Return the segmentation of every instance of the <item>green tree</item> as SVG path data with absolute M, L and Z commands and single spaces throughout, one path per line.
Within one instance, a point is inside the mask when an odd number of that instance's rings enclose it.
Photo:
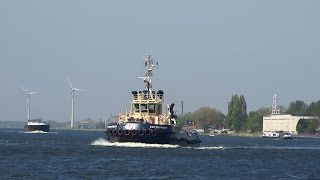
M 262 131 L 263 125 L 263 116 L 270 114 L 271 110 L 270 108 L 260 108 L 259 110 L 255 111 L 251 111 L 249 114 L 247 124 L 247 129 L 251 132 L 258 132 Z
M 229 126 L 230 127 L 237 132 L 238 132 L 245 129 L 245 127 L 247 119 L 247 107 L 245 99 L 243 95 L 240 96 L 240 97 L 237 95 L 233 95 L 228 105 L 228 111 L 227 122 Z
M 188 113 L 184 115 L 179 117 L 178 120 L 179 125 L 184 126 L 186 121 L 191 120 L 195 122 L 197 126 L 202 127 L 203 127 L 206 125 L 221 126 L 221 124 L 224 124 L 224 120 L 225 118 L 224 114 L 217 110 L 213 108 L 207 107 L 202 107 L 192 113 Z
M 181 128 L 185 125 L 186 121 L 191 120 L 193 120 L 193 116 L 191 112 L 187 113 L 183 114 L 185 115 L 178 116 L 177 122 L 179 127 Z
M 247 110 L 247 105 L 245 99 L 243 95 L 240 96 L 241 112 L 241 129 L 245 129 L 246 128 L 245 126 L 248 119 Z
M 301 115 L 306 115 L 308 107 L 308 106 L 304 101 L 298 100 L 294 102 L 291 102 L 287 111 L 288 114 Z
M 308 107 L 306 111 L 306 115 L 315 116 L 316 116 L 320 117 L 320 101 L 316 101 L 318 102 L 312 102 Z
M 299 122 L 297 126 L 297 129 L 298 133 L 309 133 L 313 134 L 316 133 L 317 129 L 319 126 L 319 120 L 315 119 L 311 119 L 309 120 L 305 119 L 301 119 L 300 121 L 299 119 Z

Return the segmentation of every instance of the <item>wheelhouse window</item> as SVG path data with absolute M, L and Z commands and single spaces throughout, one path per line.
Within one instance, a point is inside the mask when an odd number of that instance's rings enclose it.
M 155 113 L 156 111 L 156 105 L 154 104 L 149 104 L 149 108 L 147 109 L 149 109 L 149 113 Z
M 141 112 L 147 112 L 148 108 L 147 110 L 147 104 L 141 104 Z
M 138 113 L 139 111 L 140 113 L 139 108 L 139 104 L 133 104 L 132 109 L 133 107 L 133 111 Z

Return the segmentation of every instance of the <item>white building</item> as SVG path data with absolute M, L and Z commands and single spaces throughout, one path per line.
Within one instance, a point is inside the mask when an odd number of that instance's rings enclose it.
M 263 117 L 263 132 L 264 134 L 268 134 L 273 133 L 279 131 L 288 132 L 294 135 L 298 134 L 297 129 L 297 127 L 299 120 L 304 119 L 313 119 L 316 117 L 306 116 L 295 116 L 288 114 L 281 114 L 280 111 L 279 107 L 277 107 L 277 96 L 275 95 L 273 99 L 272 110 L 272 111 L 271 115 Z
M 288 132 L 294 135 L 295 135 L 298 133 L 296 127 L 297 129 L 297 127 L 299 120 L 304 119 L 314 119 L 314 117 L 304 116 L 295 116 L 288 114 L 272 114 L 269 116 L 264 116 L 263 119 L 263 133 L 267 134 L 279 131 Z

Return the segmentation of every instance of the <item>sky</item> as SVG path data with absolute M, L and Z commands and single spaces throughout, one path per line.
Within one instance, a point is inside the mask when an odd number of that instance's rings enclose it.
M 27 116 L 27 95 L 21 88 L 40 92 L 31 96 L 31 117 L 41 117 L 45 120 L 70 121 L 71 111 L 71 96 L 67 76 L 69 77 L 74 87 L 87 90 L 75 93 L 75 121 L 88 118 L 99 120 L 107 116 L 119 114 L 130 108 L 131 91 L 144 89 L 144 85 L 138 77 L 144 75 L 143 63 L 146 56 L 150 53 L 160 64 L 154 71 L 154 90 L 162 89 L 165 94 L 165 104 L 175 103 L 176 112 L 181 113 L 181 101 L 184 101 L 184 112 L 192 112 L 202 107 L 211 107 L 227 113 L 227 104 L 233 94 L 244 95 L 249 111 L 271 106 L 273 94 L 277 94 L 279 104 L 287 107 L 291 101 L 302 100 L 308 103 L 320 100 L 319 68 L 320 64 L 320 10 L 320 1 L 278 0 L 265 1 L 255 0 L 228 0 L 224 1 L 208 0 L 195 1 L 189 0 L 164 0 L 160 1 L 140 0 L 135 1 L 125 0 L 112 1 L 96 0 L 92 1 L 76 0 L 58 0 L 54 1 L 42 0 L 1 0 L 0 8 L 0 121 L 25 121 Z

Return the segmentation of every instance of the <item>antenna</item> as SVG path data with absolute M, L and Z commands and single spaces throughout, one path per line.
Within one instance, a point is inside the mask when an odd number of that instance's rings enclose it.
M 143 79 L 144 83 L 146 83 L 146 89 L 150 95 L 151 93 L 152 95 L 152 78 L 153 74 L 152 72 L 156 62 L 156 64 L 157 64 L 159 63 L 154 60 L 156 59 L 152 58 L 151 59 L 151 55 L 148 55 L 145 59 L 145 67 L 147 70 L 144 77 L 138 77 L 142 79 Z

